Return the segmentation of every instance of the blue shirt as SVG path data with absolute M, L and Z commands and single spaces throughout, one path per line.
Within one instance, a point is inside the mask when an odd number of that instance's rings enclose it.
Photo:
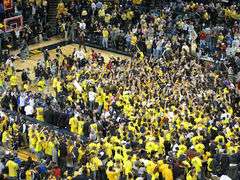
M 47 169 L 45 165 L 41 164 L 39 166 L 39 173 L 42 174 L 46 174 L 47 173 Z
M 96 6 L 99 10 L 101 8 L 103 4 L 101 3 L 103 2 L 97 2 Z

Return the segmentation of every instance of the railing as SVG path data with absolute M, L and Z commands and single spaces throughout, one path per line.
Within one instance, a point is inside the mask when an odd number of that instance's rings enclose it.
M 1 107 L 1 111 L 5 113 L 6 113 L 6 115 L 10 116 L 19 117 L 19 118 L 24 120 L 27 123 L 34 124 L 38 124 L 42 126 L 48 127 L 50 130 L 55 131 L 59 134 L 62 135 L 72 136 L 76 136 L 77 135 L 71 132 L 67 129 L 65 129 L 59 128 L 59 127 L 43 121 L 38 121 L 37 119 L 29 117 L 30 116 L 23 115 L 17 112 L 10 110 L 2 109 Z

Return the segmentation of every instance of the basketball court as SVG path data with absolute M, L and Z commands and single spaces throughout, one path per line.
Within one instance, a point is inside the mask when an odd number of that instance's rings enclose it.
M 29 45 L 30 55 L 28 59 L 24 61 L 18 58 L 14 63 L 17 71 L 17 75 L 19 79 L 19 82 L 21 82 L 21 72 L 24 68 L 25 69 L 29 68 L 30 72 L 30 76 L 31 80 L 35 80 L 34 70 L 37 65 L 38 61 L 40 61 L 43 57 L 43 55 L 39 48 L 47 48 L 47 46 L 61 42 L 61 40 L 60 39 L 55 37 L 50 41 L 44 42 L 37 44 L 33 45 Z M 111 52 L 90 47 L 87 47 L 87 50 L 86 57 L 89 57 L 92 49 L 96 52 L 101 54 L 104 58 L 106 63 L 109 61 L 110 57 L 115 57 L 115 58 L 119 57 L 122 59 L 129 59 L 130 57 L 123 55 Z M 62 51 L 64 55 L 69 55 L 73 53 L 74 48 L 79 48 L 77 44 L 70 44 L 61 47 Z M 49 50 L 50 58 L 52 59 L 56 57 L 56 49 L 51 49 L 53 50 Z M 31 86 L 30 89 L 34 91 L 36 90 L 36 86 Z M 13 54 L 11 55 L 15 55 L 19 53 L 20 52 L 16 51 L 11 53 Z

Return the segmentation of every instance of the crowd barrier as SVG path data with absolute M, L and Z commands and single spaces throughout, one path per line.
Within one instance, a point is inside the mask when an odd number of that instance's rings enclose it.
M 18 117 L 22 120 L 24 120 L 28 125 L 28 123 L 31 124 L 40 124 L 38 125 L 47 127 L 53 131 L 57 132 L 58 134 L 62 134 L 70 136 L 75 136 L 75 134 L 71 132 L 67 129 L 62 129 L 57 126 L 55 126 L 46 122 L 42 121 L 38 121 L 37 119 L 29 117 L 30 116 L 23 115 L 15 111 L 3 109 L 1 108 L 0 110 L 5 113 L 9 116 Z

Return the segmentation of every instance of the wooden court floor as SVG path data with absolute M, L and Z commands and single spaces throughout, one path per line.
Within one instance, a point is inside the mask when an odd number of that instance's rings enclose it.
M 19 59 L 15 60 L 14 64 L 17 71 L 17 75 L 19 80 L 18 82 L 20 83 L 19 85 L 21 85 L 21 73 L 20 69 L 21 70 L 29 68 L 30 72 L 30 79 L 33 80 L 35 79 L 34 70 L 34 69 L 36 66 L 38 61 L 39 61 L 43 58 L 43 54 L 39 51 L 38 53 L 32 54 L 30 56 L 27 60 L 23 61 Z M 104 50 L 97 49 L 95 48 L 87 47 L 87 55 L 85 56 L 89 56 L 91 53 L 91 51 L 92 49 L 98 53 L 101 53 L 107 63 L 109 59 L 111 57 L 115 57 L 115 58 L 119 57 L 122 59 L 128 59 L 129 57 L 115 53 Z M 72 54 L 72 53 L 75 47 L 76 48 L 78 49 L 78 45 L 76 44 L 68 44 L 70 45 L 63 46 L 61 47 L 63 54 L 68 55 Z M 34 45 L 29 47 L 30 51 L 34 51 L 38 48 L 41 48 L 46 46 L 46 44 L 49 45 L 51 44 L 49 43 L 44 42 L 36 45 Z M 55 58 L 56 56 L 56 49 L 53 49 L 49 51 L 50 55 L 50 58 Z M 53 44 L 60 41 L 56 39 L 56 42 L 52 41 L 52 45 Z M 36 89 L 33 85 L 30 89 L 31 90 Z

